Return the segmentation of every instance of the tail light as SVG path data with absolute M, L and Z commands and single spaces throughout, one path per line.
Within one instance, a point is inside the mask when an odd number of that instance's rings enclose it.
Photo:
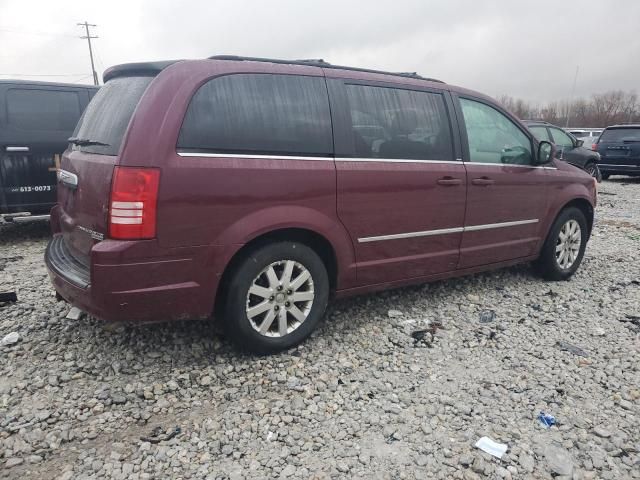
M 598 144 L 594 142 L 591 146 L 592 151 L 598 151 Z
M 156 216 L 160 171 L 154 168 L 119 167 L 115 166 L 110 199 L 109 220 L 109 234 L 112 239 L 147 239 L 156 237 Z

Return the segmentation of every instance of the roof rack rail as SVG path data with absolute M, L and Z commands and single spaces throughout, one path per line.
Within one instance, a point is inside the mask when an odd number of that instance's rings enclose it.
M 315 66 L 323 68 L 327 68 L 338 69 L 370 73 L 389 75 L 424 80 L 439 83 L 446 83 L 438 79 L 423 77 L 415 72 L 392 72 L 363 68 L 334 65 L 322 59 L 313 59 L 291 60 L 276 59 L 256 57 L 248 57 L 232 55 L 215 55 L 207 58 L 214 60 L 245 61 L 265 62 L 272 63 L 298 65 Z

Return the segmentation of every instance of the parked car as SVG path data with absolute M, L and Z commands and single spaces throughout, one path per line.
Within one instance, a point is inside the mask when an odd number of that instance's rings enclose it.
M 579 139 L 592 138 L 596 138 L 602 133 L 603 129 L 586 128 L 582 129 L 576 128 L 571 128 L 567 129 L 563 129 L 575 137 Z
M 609 176 L 617 174 L 622 175 L 636 176 L 640 175 L 640 124 L 624 124 L 607 127 L 592 148 L 598 152 L 601 158 L 600 165 L 603 178 L 609 178 Z
M 66 148 L 70 137 L 83 111 L 97 90 L 94 86 L 13 80 L 0 80 L 0 212 L 7 220 L 22 221 L 46 217 L 56 201 L 56 171 L 60 155 Z
M 602 179 L 599 167 L 600 156 L 594 151 L 583 146 L 583 140 L 577 139 L 559 127 L 544 121 L 525 120 L 524 122 L 538 139 L 548 141 L 554 143 L 556 147 L 557 158 L 571 164 L 583 169 L 600 182 Z
M 53 236 L 44 255 L 57 294 L 81 309 L 106 320 L 162 321 L 220 316 L 229 337 L 248 351 L 270 352 L 290 347 L 306 338 L 321 320 L 330 297 L 351 295 L 472 273 L 533 260 L 541 275 L 552 280 L 568 279 L 579 267 L 592 227 L 596 194 L 595 180 L 583 171 L 553 158 L 553 144 L 537 140 L 526 127 L 487 96 L 413 74 L 399 74 L 337 66 L 321 61 L 287 61 L 224 56 L 201 60 L 128 64 L 110 68 L 104 75 L 105 84 L 89 105 L 62 160 L 58 205 L 52 211 Z

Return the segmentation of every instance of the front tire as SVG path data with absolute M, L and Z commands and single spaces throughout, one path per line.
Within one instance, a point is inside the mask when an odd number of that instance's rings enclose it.
M 303 244 L 294 242 L 279 242 L 266 245 L 251 251 L 237 266 L 232 273 L 228 287 L 223 320 L 227 335 L 241 349 L 261 354 L 271 353 L 297 345 L 309 336 L 323 317 L 327 306 L 330 288 L 327 271 L 320 257 L 310 248 Z
M 567 280 L 577 271 L 583 258 L 588 236 L 587 231 L 588 226 L 584 213 L 579 209 L 572 206 L 563 210 L 558 216 L 551 228 L 543 246 L 540 256 L 534 263 L 534 268 L 543 278 L 554 281 Z

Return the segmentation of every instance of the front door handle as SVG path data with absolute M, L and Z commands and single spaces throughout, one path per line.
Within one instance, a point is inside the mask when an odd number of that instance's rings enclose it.
M 495 181 L 485 176 L 484 177 L 476 178 L 472 180 L 472 185 L 486 186 L 492 185 L 496 182 Z
M 7 152 L 27 152 L 29 151 L 29 147 L 25 146 L 7 146 L 6 149 Z
M 461 179 L 455 178 L 449 176 L 445 176 L 437 180 L 437 184 L 439 185 L 446 186 L 454 186 L 461 185 L 462 183 Z

